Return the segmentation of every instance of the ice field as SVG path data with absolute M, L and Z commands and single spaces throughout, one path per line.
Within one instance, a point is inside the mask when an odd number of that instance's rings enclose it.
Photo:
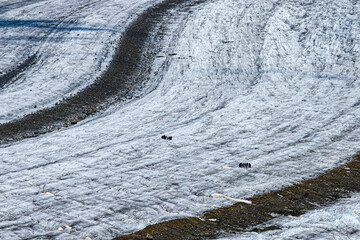
M 162 50 L 151 67 L 150 77 L 142 92 L 135 98 L 109 108 L 71 127 L 34 138 L 0 146 L 0 239 L 106 239 L 139 230 L 150 224 L 181 217 L 196 216 L 207 210 L 234 204 L 230 199 L 211 197 L 215 193 L 243 199 L 309 179 L 346 162 L 359 150 L 360 134 L 360 3 L 355 0 L 292 0 L 286 1 L 264 0 L 209 0 L 192 8 L 189 12 L 174 11 L 167 25 L 167 32 L 162 42 Z M 147 8 L 161 1 L 146 0 L 72 1 L 46 0 L 18 1 L 0 0 L 0 123 L 8 122 L 49 106 L 91 84 L 106 69 L 127 25 Z M 245 233 L 228 239 L 274 239 L 290 239 L 298 237 L 309 239 L 353 239 L 360 237 L 359 194 L 355 192 L 351 198 L 342 200 L 330 206 L 312 211 L 289 221 L 284 215 L 272 221 L 282 229 L 261 233 Z M 252 169 L 238 168 L 239 162 L 251 162 Z M 171 142 L 160 139 L 163 134 L 174 137 Z M 13 72 L 15 77 L 7 77 Z

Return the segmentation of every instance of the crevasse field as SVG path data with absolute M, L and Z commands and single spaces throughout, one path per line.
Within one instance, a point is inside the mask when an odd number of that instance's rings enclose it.
M 210 0 L 192 8 L 190 12 L 176 12 L 167 25 L 167 30 L 162 43 L 162 49 L 152 66 L 149 80 L 137 97 L 103 111 L 71 127 L 38 137 L 0 146 L 0 239 L 110 239 L 120 234 L 130 233 L 155 223 L 181 217 L 196 216 L 207 210 L 233 204 L 232 200 L 211 197 L 215 193 L 243 199 L 299 182 L 341 165 L 360 149 L 360 3 L 356 0 L 283 0 Z M 92 83 L 106 68 L 127 26 L 147 8 L 161 1 L 149 0 L 68 1 L 52 0 L 0 0 L 0 123 L 6 123 L 43 108 L 50 107 L 63 98 L 74 94 Z M 280 217 L 273 220 L 282 229 L 260 233 L 245 233 L 223 239 L 360 239 L 360 196 L 355 192 L 351 198 L 342 200 L 331 206 L 315 210 L 297 218 Z M 2 76 L 25 65 L 11 80 L 2 85 Z M 238 168 L 239 162 L 251 162 L 252 169 Z M 160 139 L 163 134 L 174 137 L 171 142 Z

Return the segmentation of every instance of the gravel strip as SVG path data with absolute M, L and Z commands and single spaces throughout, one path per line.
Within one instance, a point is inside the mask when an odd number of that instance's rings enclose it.
M 140 89 L 146 78 L 158 48 L 160 47 L 161 33 L 164 29 L 160 27 L 162 20 L 169 10 L 180 9 L 183 11 L 192 6 L 204 2 L 204 0 L 191 1 L 179 0 L 168 0 L 149 8 L 132 23 L 125 32 L 112 61 L 105 73 L 92 84 L 77 94 L 64 100 L 50 108 L 44 109 L 28 115 L 20 119 L 0 125 L 0 144 L 5 144 L 21 140 L 25 138 L 34 137 L 65 127 L 73 125 L 89 116 L 93 115 L 99 111 L 104 109 L 111 105 L 133 97 L 135 90 Z
M 360 177 L 360 152 L 354 156 L 352 161 L 343 166 L 325 173 L 317 177 L 283 189 L 255 196 L 249 199 L 253 204 L 238 203 L 229 207 L 225 207 L 205 212 L 202 216 L 172 220 L 149 226 L 142 230 L 129 235 L 119 236 L 114 240 L 139 239 L 212 239 L 222 236 L 241 232 L 252 231 L 260 232 L 277 229 L 277 226 L 267 226 L 266 222 L 278 216 L 283 216 L 296 217 L 316 208 L 325 206 L 330 204 L 341 198 L 348 197 L 350 193 L 360 191 L 359 181 Z

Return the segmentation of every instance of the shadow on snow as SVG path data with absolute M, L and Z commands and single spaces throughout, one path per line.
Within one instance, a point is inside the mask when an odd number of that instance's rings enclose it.
M 100 31 L 119 32 L 120 29 L 116 28 L 109 28 L 105 26 L 98 25 L 93 27 L 84 27 L 83 24 L 73 21 L 50 20 L 14 20 L 0 19 L 0 28 L 32 28 L 47 29 L 61 31 Z

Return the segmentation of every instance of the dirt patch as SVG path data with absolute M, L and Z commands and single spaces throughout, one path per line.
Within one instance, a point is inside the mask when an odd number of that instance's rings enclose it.
M 341 198 L 349 197 L 350 193 L 360 191 L 360 153 L 358 153 L 346 165 L 327 172 L 317 177 L 283 189 L 255 196 L 249 199 L 253 204 L 238 203 L 231 206 L 217 209 L 206 212 L 199 217 L 185 218 L 168 221 L 149 226 L 142 230 L 129 235 L 119 236 L 115 240 L 136 239 L 203 239 L 216 238 L 225 234 L 231 234 L 248 231 L 254 231 L 258 232 L 277 229 L 277 226 L 265 226 L 266 222 L 278 216 L 285 216 L 294 217 L 299 216 L 310 210 L 320 207 L 328 205 Z
M 36 64 L 39 58 L 36 54 L 30 56 L 25 60 L 13 69 L 6 73 L 1 74 L 0 77 L 0 88 L 4 88 L 4 87 L 13 83 L 16 81 L 18 76 L 23 72 L 29 68 L 33 65 Z

